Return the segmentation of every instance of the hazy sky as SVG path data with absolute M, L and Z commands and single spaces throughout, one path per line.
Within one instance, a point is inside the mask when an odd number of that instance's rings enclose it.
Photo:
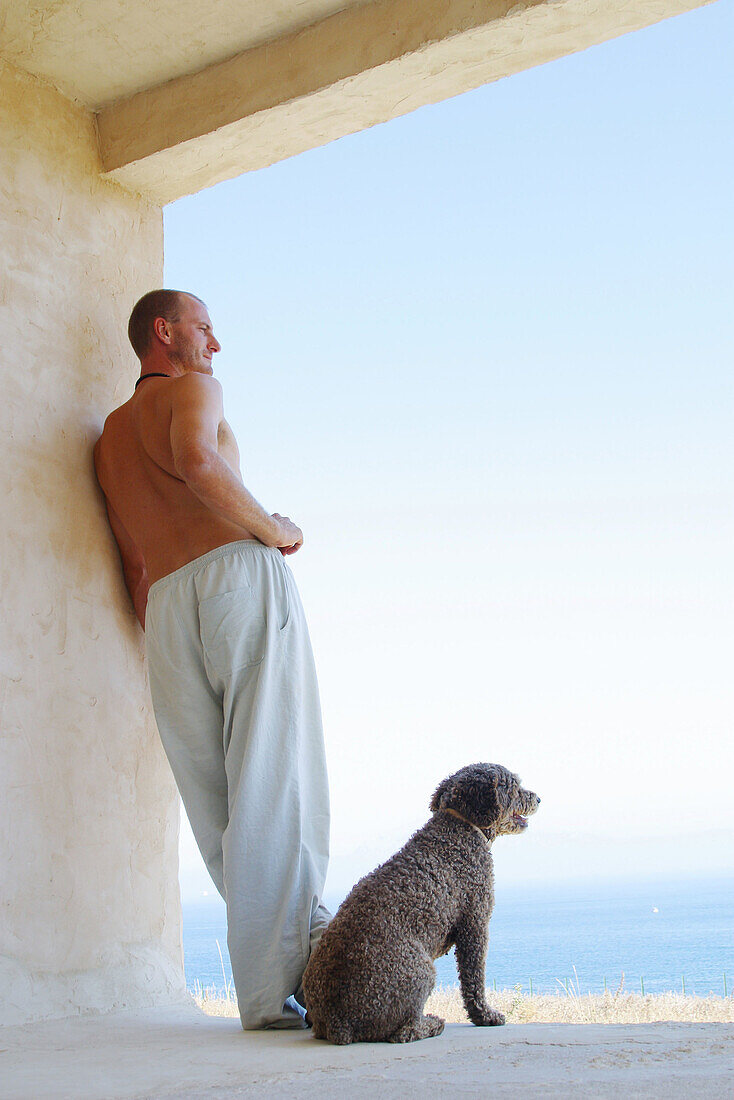
M 305 531 L 305 547 L 291 561 L 306 608 L 320 677 L 333 805 L 331 890 L 338 892 L 392 851 L 426 818 L 429 796 L 441 777 L 473 760 L 499 761 L 517 771 L 544 801 L 526 836 L 496 844 L 497 873 L 511 877 L 719 870 L 731 863 L 732 797 L 732 388 L 734 4 L 719 3 L 442 103 L 180 201 L 166 209 L 166 285 L 190 289 L 207 301 L 223 350 L 214 365 L 225 391 L 225 411 L 240 441 L 245 483 L 268 509 L 290 515 Z M 184 895 L 208 888 L 187 833 L 181 846 Z

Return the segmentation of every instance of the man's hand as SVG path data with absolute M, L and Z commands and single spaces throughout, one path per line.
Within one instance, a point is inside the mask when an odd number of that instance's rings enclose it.
M 275 544 L 280 551 L 285 556 L 296 553 L 300 549 L 303 544 L 303 534 L 299 527 L 294 524 L 288 517 L 284 517 L 277 513 L 273 513 L 272 518 L 278 523 L 278 540 Z

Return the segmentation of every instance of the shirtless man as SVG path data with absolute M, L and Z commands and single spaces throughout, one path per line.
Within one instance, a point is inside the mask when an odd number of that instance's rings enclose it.
M 236 441 L 223 415 L 221 386 L 213 377 L 212 359 L 219 348 L 205 304 L 189 293 L 161 290 L 145 295 L 132 311 L 128 332 L 142 372 L 132 397 L 109 416 L 94 452 L 96 474 L 105 495 L 110 524 L 120 551 L 125 581 L 146 639 L 152 698 L 159 731 L 200 850 L 214 882 L 227 904 L 228 943 L 243 1028 L 305 1026 L 297 998 L 306 963 L 330 916 L 320 903 L 328 856 L 328 796 L 318 693 L 309 637 L 294 580 L 285 558 L 302 547 L 302 532 L 289 518 L 266 512 L 242 483 Z

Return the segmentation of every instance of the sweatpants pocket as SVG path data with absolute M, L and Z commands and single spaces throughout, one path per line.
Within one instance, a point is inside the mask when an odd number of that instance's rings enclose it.
M 233 591 L 222 593 L 202 600 L 199 605 L 200 636 L 206 658 L 218 674 L 227 675 L 236 669 L 259 664 L 265 655 L 267 628 L 261 605 L 250 586 L 245 586 Z

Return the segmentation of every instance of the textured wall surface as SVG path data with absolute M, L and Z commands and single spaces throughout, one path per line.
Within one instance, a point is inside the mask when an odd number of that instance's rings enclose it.
M 0 53 L 18 67 L 46 79 L 63 94 L 93 108 L 188 72 L 193 72 L 257 44 L 271 40 L 363 0 L 217 0 L 214 18 L 211 5 L 195 0 L 57 0 L 40 5 L 38 0 L 0 0 Z
M 108 411 L 130 393 L 138 369 L 125 339 L 126 317 L 135 298 L 162 279 L 162 210 L 100 179 L 93 118 L 32 78 L 4 65 L 0 70 L 0 362 L 2 372 L 0 498 L 0 561 L 3 613 L 0 629 L 0 1022 L 11 1023 L 181 997 L 182 985 L 177 858 L 178 809 L 173 783 L 157 739 L 145 677 L 142 636 L 129 607 L 92 467 L 92 447 Z
M 103 161 L 109 178 L 163 203 L 339 138 L 520 71 L 547 62 L 700 6 L 708 0 L 415 0 L 376 0 L 351 6 L 318 23 L 204 69 L 140 92 L 97 113 Z

